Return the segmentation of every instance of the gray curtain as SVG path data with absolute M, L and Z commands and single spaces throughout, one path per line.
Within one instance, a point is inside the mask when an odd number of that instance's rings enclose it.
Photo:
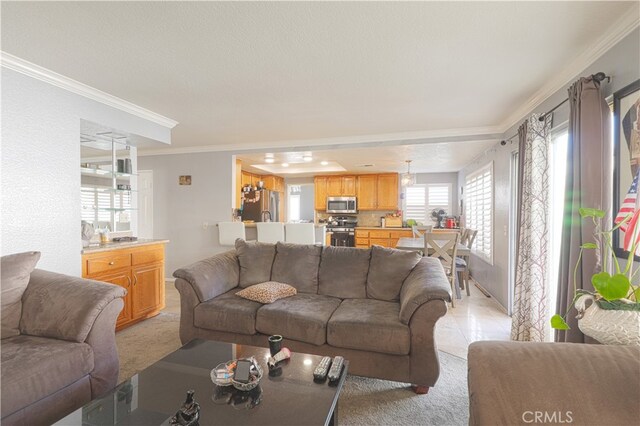
M 557 312 L 563 316 L 568 310 L 574 296 L 573 271 L 577 261 L 581 244 L 593 241 L 593 224 L 589 221 L 582 221 L 578 211 L 579 207 L 590 207 L 605 210 L 607 214 L 603 223 L 611 223 L 611 214 L 610 210 L 613 180 L 610 123 L 610 111 L 601 91 L 599 82 L 590 77 L 581 78 L 568 89 L 570 110 L 565 201 L 558 288 Z M 600 254 L 595 250 L 584 250 L 581 265 L 578 269 L 576 282 L 578 289 L 594 290 L 590 280 L 593 273 L 599 271 L 601 263 Z M 563 342 L 594 342 L 584 336 L 578 328 L 575 308 L 566 317 L 570 330 L 556 332 L 555 340 Z
M 549 295 L 548 276 L 549 259 L 548 254 L 549 226 L 549 158 L 551 119 L 539 121 L 540 114 L 533 114 L 519 127 L 518 202 L 518 216 L 516 266 L 511 340 L 541 342 L 547 340 L 549 315 L 548 302 Z

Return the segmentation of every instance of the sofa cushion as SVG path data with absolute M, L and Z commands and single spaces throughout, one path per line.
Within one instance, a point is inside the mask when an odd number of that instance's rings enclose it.
M 295 295 L 297 292 L 295 288 L 287 284 L 280 283 L 273 281 L 269 282 L 253 285 L 235 293 L 237 296 L 264 304 L 272 303 L 279 299 Z
M 399 355 L 407 355 L 410 350 L 410 328 L 399 321 L 399 303 L 368 299 L 348 299 L 343 301 L 334 313 L 328 323 L 327 336 L 327 343 L 336 347 Z
M 404 281 L 422 257 L 418 252 L 393 249 L 373 245 L 369 271 L 367 279 L 367 297 L 380 300 L 389 301 L 398 301 L 402 285 Z
M 2 382 L 1 386 L 2 418 L 35 402 L 75 382 L 90 373 L 94 368 L 94 357 L 92 349 L 88 344 L 25 335 L 22 335 L 3 340 L 1 350 L 1 372 Z
M 276 246 L 272 244 L 257 242 L 248 242 L 241 239 L 237 239 L 235 245 L 240 268 L 239 285 L 244 288 L 260 283 L 270 281 L 274 259 L 276 252 Z
M 3 339 L 19 335 L 19 325 L 22 313 L 22 303 L 21 298 L 26 289 L 29 282 L 30 276 L 40 258 L 41 252 L 27 252 L 3 256 L 0 260 L 0 271 L 1 294 L 0 298 L 1 306 L 1 338 Z
M 327 246 L 323 248 L 322 253 L 319 270 L 319 294 L 327 295 L 340 298 L 366 298 L 366 285 L 371 255 L 371 249 L 362 249 L 347 247 Z
M 258 310 L 263 304 L 242 298 L 235 294 L 238 290 L 237 288 L 197 305 L 194 310 L 194 325 L 203 329 L 252 335 L 256 333 L 256 314 Z
M 288 284 L 296 288 L 299 293 L 312 293 L 317 294 L 318 290 L 318 273 L 322 248 L 321 246 L 284 243 L 278 242 L 276 245 L 276 253 L 271 276 L 271 280 Z
M 279 300 L 271 304 L 262 306 L 258 311 L 256 329 L 261 333 L 270 335 L 277 334 L 289 339 L 320 345 L 326 343 L 326 330 L 327 322 L 340 303 L 340 299 L 327 296 L 303 293 Z

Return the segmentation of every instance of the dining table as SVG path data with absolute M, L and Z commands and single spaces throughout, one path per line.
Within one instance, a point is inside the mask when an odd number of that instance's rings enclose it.
M 418 238 L 404 237 L 399 239 L 397 243 L 395 248 L 403 250 L 414 251 L 425 251 L 425 241 L 424 237 Z M 457 256 L 465 257 L 470 255 L 471 251 L 466 245 L 457 242 Z M 447 243 L 445 240 L 439 240 L 435 239 L 436 243 L 441 246 Z M 429 254 L 433 253 L 434 249 L 430 245 L 427 249 Z

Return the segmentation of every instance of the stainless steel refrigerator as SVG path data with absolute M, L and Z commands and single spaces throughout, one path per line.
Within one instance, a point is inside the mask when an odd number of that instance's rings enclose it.
M 269 215 L 267 214 L 263 215 L 262 213 L 267 211 L 270 212 L 270 221 L 277 222 L 281 221 L 279 193 L 274 191 L 266 190 L 260 190 L 254 191 L 244 192 L 242 208 L 242 220 L 252 220 L 256 222 L 262 222 L 263 218 L 268 221 Z

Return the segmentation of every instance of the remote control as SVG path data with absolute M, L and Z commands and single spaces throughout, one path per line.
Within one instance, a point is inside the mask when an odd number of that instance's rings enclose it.
M 331 357 L 323 357 L 313 372 L 314 380 L 322 381 L 326 378 L 329 371 L 329 368 L 331 364 Z
M 336 356 L 333 360 L 333 362 L 328 374 L 329 383 L 332 384 L 339 380 L 342 373 L 343 366 L 344 362 L 344 358 L 340 356 Z

